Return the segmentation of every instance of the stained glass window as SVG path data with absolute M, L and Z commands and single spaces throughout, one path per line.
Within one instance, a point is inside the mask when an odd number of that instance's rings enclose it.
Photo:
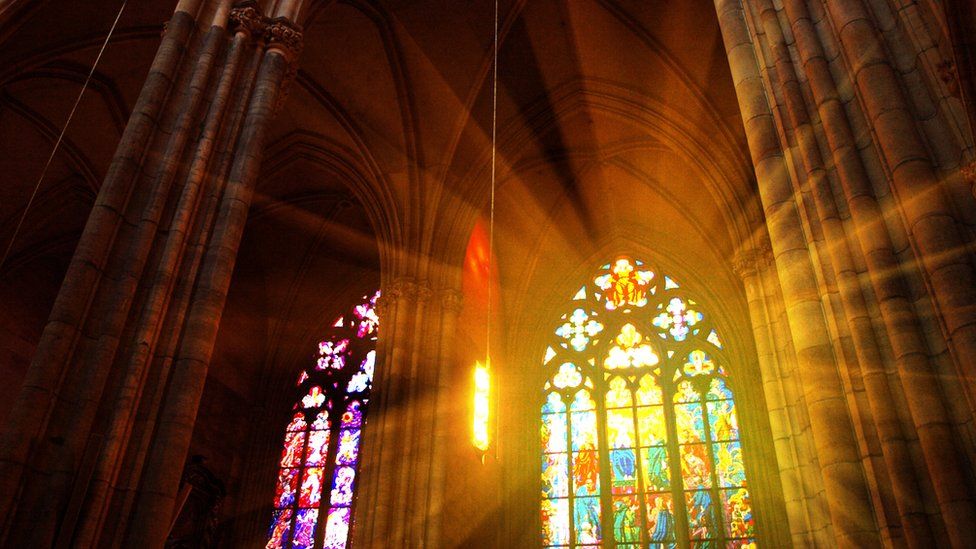
M 727 353 L 714 322 L 679 282 L 632 258 L 621 257 L 606 265 L 567 302 L 566 313 L 556 322 L 542 362 L 548 373 L 541 410 L 542 469 L 542 546 L 563 548 L 595 546 L 629 548 L 716 547 L 730 548 L 755 547 L 755 527 L 746 479 L 731 381 L 727 377 Z
M 319 344 L 317 355 L 311 366 L 300 373 L 297 382 L 297 396 L 291 420 L 286 426 L 266 549 L 344 549 L 347 545 L 354 501 L 354 492 L 362 429 L 364 425 L 375 362 L 375 344 L 379 321 L 375 311 L 379 291 L 353 308 L 350 314 L 339 317 L 334 323 L 329 336 Z

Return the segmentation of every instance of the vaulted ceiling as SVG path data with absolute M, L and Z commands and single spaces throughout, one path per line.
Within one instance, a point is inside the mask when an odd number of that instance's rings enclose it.
M 487 215 L 491 159 L 493 2 L 349 0 L 312 3 L 302 16 L 306 44 L 287 100 L 272 127 L 263 168 L 221 330 L 209 391 L 212 410 L 225 401 L 254 401 L 264 383 L 291 377 L 309 353 L 319 330 L 349 298 L 379 283 L 379 265 L 397 253 L 449 266 L 446 275 L 431 273 L 443 285 L 456 276 L 471 228 L 478 215 Z M 531 296 L 565 296 L 583 267 L 630 246 L 650 253 L 687 277 L 706 277 L 716 294 L 739 295 L 727 261 L 759 218 L 741 120 L 712 3 L 705 0 L 519 0 L 501 2 L 498 64 L 496 244 L 501 283 L 514 325 L 535 323 L 519 306 Z M 4 380 L 21 376 L 159 41 L 159 35 L 176 2 L 129 2 L 0 273 L 3 339 L 11 342 Z M 0 243 L 6 246 L 120 3 L 50 0 L 31 4 L 14 2 L 25 16 L 0 20 Z

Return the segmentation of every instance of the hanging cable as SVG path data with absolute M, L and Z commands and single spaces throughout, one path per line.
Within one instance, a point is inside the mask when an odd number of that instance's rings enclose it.
M 492 110 L 491 143 L 489 236 L 487 260 L 487 309 L 486 332 L 486 359 L 484 364 L 476 362 L 474 379 L 473 438 L 474 446 L 480 450 L 482 464 L 486 462 L 486 453 L 491 446 L 491 435 L 489 425 L 494 423 L 497 433 L 497 413 L 491 413 L 492 404 L 496 399 L 497 391 L 491 391 L 491 329 L 493 308 L 492 279 L 495 205 L 496 170 L 497 107 L 498 55 L 498 19 L 499 9 L 498 0 L 494 1 L 494 11 L 492 65 Z
M 0 261 L 0 273 L 5 264 L 10 252 L 29 211 L 56 153 L 60 146 L 70 123 L 90 82 L 104 52 L 114 32 L 126 6 L 128 0 L 123 0 L 121 5 L 109 31 L 105 38 L 90 70 L 62 128 L 58 137 L 16 225 L 2 257 Z
M 492 282 L 491 277 L 493 262 L 494 223 L 495 215 L 496 165 L 497 112 L 498 66 L 498 33 L 499 1 L 495 0 L 494 5 L 493 61 L 492 66 L 492 111 L 491 144 L 490 189 L 489 235 L 488 256 L 488 269 L 487 308 L 488 318 L 486 332 L 486 361 L 490 365 L 491 343 L 492 296 Z

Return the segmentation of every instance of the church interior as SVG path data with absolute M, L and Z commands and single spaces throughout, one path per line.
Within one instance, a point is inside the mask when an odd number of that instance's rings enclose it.
M 976 547 L 976 7 L 971 0 L 110 0 L 4 0 L 0 10 L 0 547 L 292 548 L 433 547 L 538 548 Z

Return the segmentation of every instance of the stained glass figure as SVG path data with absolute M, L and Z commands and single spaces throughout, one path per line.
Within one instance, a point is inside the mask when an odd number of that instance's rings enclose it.
M 605 307 L 609 310 L 613 310 L 630 305 L 637 307 L 643 307 L 647 302 L 647 289 L 654 276 L 653 272 L 639 269 L 627 258 L 619 258 L 611 265 L 603 269 L 611 272 L 597 276 L 594 281 L 598 288 L 603 289 L 606 300 Z
M 349 315 L 340 317 L 333 323 L 331 336 L 319 343 L 314 369 L 303 370 L 299 378 L 296 411 L 287 425 L 275 492 L 274 507 L 266 548 L 338 549 L 346 547 L 355 496 L 355 483 L 362 431 L 375 365 L 375 343 L 379 322 L 375 309 L 379 292 L 365 297 Z
M 634 259 L 624 257 L 607 264 L 573 296 L 570 307 L 555 325 L 542 362 L 547 374 L 541 412 L 542 546 L 571 548 L 592 546 L 623 547 L 755 547 L 756 528 L 751 506 L 735 402 L 727 371 L 727 351 L 712 321 L 689 296 L 689 288 Z

